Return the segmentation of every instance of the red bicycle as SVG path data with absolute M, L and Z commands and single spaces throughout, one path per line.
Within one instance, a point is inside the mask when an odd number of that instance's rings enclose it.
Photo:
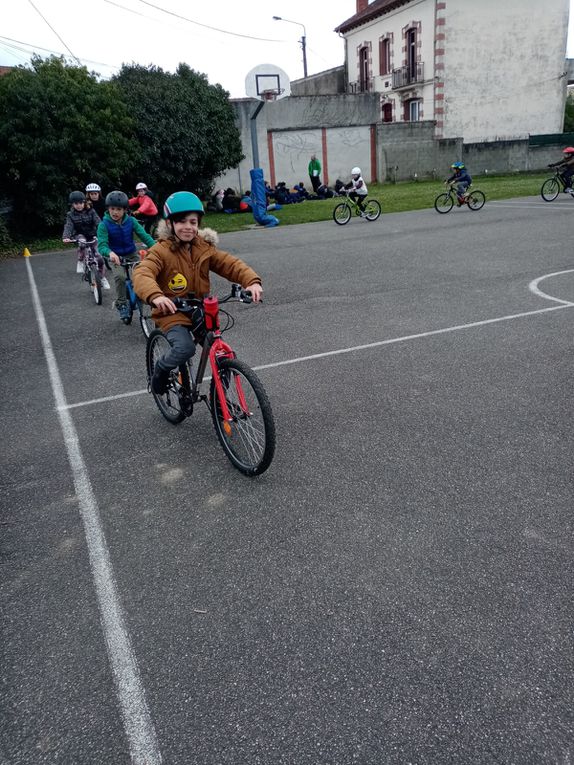
M 219 441 L 227 457 L 238 470 L 248 476 L 256 476 L 267 470 L 274 456 L 276 440 L 274 418 L 269 400 L 261 382 L 253 370 L 236 356 L 235 352 L 222 338 L 223 333 L 235 324 L 233 317 L 218 306 L 231 300 L 247 303 L 252 303 L 251 293 L 234 283 L 230 295 L 222 299 L 216 297 L 196 298 L 193 293 L 173 300 L 179 311 L 190 316 L 192 324 L 189 328 L 197 344 L 203 346 L 195 375 L 191 360 L 171 372 L 165 394 L 157 394 L 151 390 L 151 380 L 156 364 L 169 349 L 169 341 L 160 329 L 153 330 L 147 340 L 147 366 L 148 386 L 162 415 L 172 424 L 178 424 L 193 413 L 194 404 L 203 400 L 211 413 L 213 422 Z M 201 387 L 208 363 L 211 369 L 211 380 L 209 394 L 202 394 Z M 226 326 L 220 327 L 220 313 L 227 317 Z

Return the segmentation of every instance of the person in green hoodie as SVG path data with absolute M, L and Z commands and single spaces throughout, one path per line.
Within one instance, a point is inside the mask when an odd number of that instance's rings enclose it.
M 106 197 L 105 202 L 107 210 L 97 229 L 98 245 L 98 250 L 104 259 L 111 261 L 116 291 L 115 305 L 121 320 L 128 318 L 130 313 L 127 301 L 125 283 L 126 275 L 121 261 L 135 263 L 140 260 L 135 243 L 135 237 L 147 247 L 152 247 L 156 241 L 148 234 L 139 222 L 127 214 L 128 204 L 128 197 L 124 192 L 116 190 L 109 193 Z
M 313 154 L 309 163 L 308 168 L 308 172 L 314 193 L 316 194 L 318 189 L 321 184 L 320 176 L 321 172 L 321 165 L 315 154 Z

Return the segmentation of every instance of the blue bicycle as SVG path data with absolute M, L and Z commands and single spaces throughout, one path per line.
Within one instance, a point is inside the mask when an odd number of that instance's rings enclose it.
M 131 324 L 134 312 L 138 311 L 140 325 L 144 336 L 147 338 L 155 328 L 155 323 L 151 316 L 151 306 L 140 299 L 136 294 L 133 286 L 132 277 L 132 271 L 137 262 L 126 261 L 120 258 L 120 265 L 124 268 L 126 276 L 125 284 L 128 315 L 121 319 L 127 325 Z M 146 251 L 143 250 L 139 252 L 141 258 L 145 257 Z

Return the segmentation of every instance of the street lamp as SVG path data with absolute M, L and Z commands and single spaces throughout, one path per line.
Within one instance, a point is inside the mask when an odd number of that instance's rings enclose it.
M 303 56 L 304 78 L 307 78 L 308 75 L 307 70 L 306 45 L 306 32 L 305 25 L 299 22 L 296 22 L 282 17 L 276 16 L 272 16 L 273 20 L 281 21 L 289 23 L 295 24 L 303 28 L 303 34 L 300 41 L 302 48 Z

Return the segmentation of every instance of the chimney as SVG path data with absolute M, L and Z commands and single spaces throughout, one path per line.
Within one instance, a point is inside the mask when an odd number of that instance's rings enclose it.
M 356 12 L 357 14 L 366 9 L 369 3 L 369 0 L 356 0 Z

